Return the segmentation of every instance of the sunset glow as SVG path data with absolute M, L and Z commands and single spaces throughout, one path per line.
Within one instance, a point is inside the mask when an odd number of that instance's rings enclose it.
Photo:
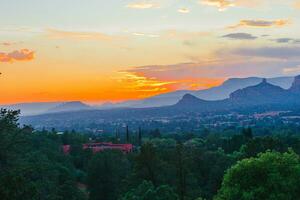
M 77 100 L 96 103 L 107 102 L 117 102 L 132 99 L 139 99 L 176 90 L 197 90 L 209 88 L 222 84 L 227 78 L 234 77 L 263 76 L 267 77 L 286 76 L 300 74 L 300 2 L 296 0 L 261 0 L 257 1 L 235 0 L 192 0 L 188 1 L 166 0 L 141 1 L 137 0 L 113 0 L 109 1 L 93 0 L 86 1 L 80 0 L 46 0 L 42 2 L 35 0 L 20 1 L 16 0 L 5 0 L 1 2 L 0 23 L 0 104 L 27 102 L 67 101 Z

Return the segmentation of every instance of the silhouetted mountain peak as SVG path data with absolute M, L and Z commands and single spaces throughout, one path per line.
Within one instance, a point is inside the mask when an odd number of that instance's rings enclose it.
M 262 82 L 257 85 L 238 90 L 230 94 L 230 99 L 235 102 L 242 102 L 240 103 L 247 102 L 251 102 L 255 103 L 271 101 L 273 99 L 278 99 L 276 98 L 281 97 L 287 92 L 282 88 L 268 83 L 266 79 L 263 79 Z
M 196 100 L 197 99 L 198 101 L 198 98 L 190 94 L 185 94 L 182 99 L 185 100 L 190 100 L 188 101 L 192 100 Z
M 224 82 L 221 86 L 225 87 L 236 86 L 236 84 L 243 84 L 243 85 L 245 84 L 249 86 L 250 83 L 250 85 L 256 82 L 258 83 L 261 79 L 262 78 L 254 77 L 249 77 L 247 78 L 230 78 Z
M 66 102 L 61 105 L 75 106 L 87 106 L 87 105 L 79 101 L 69 101 L 71 102 Z
M 261 82 L 258 84 L 254 86 L 250 87 L 247 88 L 252 88 L 252 89 L 254 88 L 259 90 L 262 89 L 268 89 L 279 90 L 283 90 L 281 87 L 277 86 L 274 85 L 268 82 L 266 78 L 263 78 Z M 245 89 L 247 89 L 246 87 Z
M 292 85 L 290 89 L 291 92 L 295 92 L 300 93 L 300 75 L 296 76 Z
M 62 112 L 71 111 L 84 110 L 91 109 L 91 107 L 79 101 L 69 101 L 71 102 L 66 102 L 59 105 L 52 109 L 48 110 L 48 112 Z
M 186 106 L 192 106 L 196 104 L 205 102 L 207 101 L 198 98 L 190 94 L 185 94 L 182 98 L 177 104 L 177 105 Z

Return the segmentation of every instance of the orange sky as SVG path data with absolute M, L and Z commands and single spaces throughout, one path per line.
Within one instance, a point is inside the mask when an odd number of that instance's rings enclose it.
M 1 4 L 0 21 L 0 104 L 27 102 L 68 101 L 78 100 L 96 103 L 143 98 L 176 90 L 195 90 L 204 89 L 219 85 L 229 77 L 263 76 L 267 77 L 280 76 L 290 76 L 300 74 L 300 23 L 299 0 L 274 1 L 268 0 L 251 1 L 239 0 L 228 1 L 220 0 L 198 0 L 184 1 L 162 0 L 145 1 L 135 0 L 117 0 L 105 2 L 97 0 L 84 1 L 80 0 L 67 1 L 55 0 L 46 0 L 37 5 L 35 0 L 20 1 L 10 0 Z

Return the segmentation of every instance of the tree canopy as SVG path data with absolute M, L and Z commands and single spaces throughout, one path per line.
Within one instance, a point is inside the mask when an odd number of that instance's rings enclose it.
M 216 200 L 255 200 L 259 199 L 270 200 L 294 200 L 299 198 L 300 190 L 300 167 L 299 156 L 293 152 L 281 153 L 268 151 L 268 152 L 259 154 L 258 157 L 254 158 L 245 159 L 239 162 L 227 171 L 221 188 L 217 196 Z

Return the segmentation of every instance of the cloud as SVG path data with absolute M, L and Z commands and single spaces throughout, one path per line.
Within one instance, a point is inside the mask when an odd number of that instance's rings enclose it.
M 141 74 L 136 73 L 127 71 L 121 71 L 116 75 L 118 76 L 113 77 L 118 83 L 118 87 L 117 92 L 122 93 L 126 92 L 127 93 L 134 93 L 134 96 L 140 98 L 144 98 L 162 93 L 171 91 L 171 85 L 175 83 L 171 81 L 162 81 L 153 77 L 148 77 Z
M 160 7 L 159 4 L 150 2 L 137 2 L 133 3 L 130 3 L 126 5 L 127 8 L 134 9 L 145 9 L 158 8 Z
M 7 42 L 0 42 L 0 45 L 3 46 L 10 46 L 20 44 L 24 43 L 22 41 L 16 42 L 11 42 L 5 41 Z
M 289 24 L 289 20 L 280 19 L 278 20 L 242 20 L 236 25 L 230 26 L 227 28 L 236 29 L 234 28 L 247 27 L 266 28 L 275 27 L 281 27 Z
M 229 51 L 230 54 L 238 55 L 242 56 L 255 57 L 276 58 L 285 59 L 299 58 L 300 56 L 300 47 L 287 47 L 281 46 L 283 47 L 270 47 L 250 48 L 239 48 L 232 50 Z
M 234 7 L 236 4 L 235 5 L 234 1 L 230 0 L 203 0 L 201 1 L 200 2 L 200 3 L 205 5 L 217 7 L 219 11 L 223 11 L 230 7 Z
M 169 77 L 168 80 L 162 78 L 158 75 L 157 77 L 149 75 L 152 73 L 150 68 L 146 69 L 146 67 L 143 72 L 141 69 L 125 71 L 121 72 L 123 77 L 124 78 L 118 79 L 121 84 L 124 87 L 123 90 L 133 90 L 137 92 L 143 92 L 144 96 L 140 96 L 140 98 L 157 94 L 164 92 L 175 91 L 173 90 L 191 89 L 193 90 L 204 89 L 219 85 L 224 81 L 224 78 L 207 78 L 203 77 L 193 78 L 187 78 L 183 77 L 179 78 L 173 77 Z
M 152 34 L 139 32 L 136 32 L 132 33 L 132 35 L 137 36 L 143 36 L 145 37 L 156 38 L 161 36 L 157 34 Z
M 34 52 L 27 49 L 22 49 L 20 50 L 16 50 L 12 52 L 8 53 L 6 53 L 0 52 L 0 62 L 9 62 L 11 63 L 17 61 L 29 61 L 34 59 L 35 54 Z
M 180 14 L 181 13 L 186 14 L 190 12 L 191 11 L 187 8 L 181 8 L 177 10 Z
M 300 66 L 300 59 L 297 60 L 293 59 L 284 59 L 280 60 L 276 59 L 269 59 L 242 57 L 241 58 L 237 57 L 233 59 L 227 56 L 223 60 L 221 56 L 219 60 L 204 61 L 166 65 L 160 65 L 144 66 L 134 67 L 127 71 L 130 73 L 136 74 L 140 76 L 151 78 L 164 82 L 175 82 L 167 86 L 173 90 L 198 89 L 203 89 L 219 85 L 224 80 L 231 77 L 249 77 L 253 76 L 270 77 L 280 76 L 284 75 L 283 69 L 287 68 L 287 66 L 292 66 L 289 68 L 296 68 L 293 66 Z
M 290 43 L 288 42 L 292 41 L 294 40 L 292 38 L 279 38 L 274 40 L 279 43 Z
M 295 67 L 284 68 L 283 71 L 284 74 L 299 74 L 300 72 L 300 65 L 299 65 Z
M 233 33 L 225 35 L 224 35 L 221 37 L 226 38 L 237 40 L 253 40 L 257 39 L 257 37 L 247 33 Z
M 251 8 L 255 7 L 260 6 L 269 0 L 201 0 L 198 2 L 204 5 L 211 6 L 218 8 L 219 11 L 224 11 L 231 7 L 246 7 Z
M 10 46 L 16 43 L 7 42 L 3 42 L 1 43 L 0 44 L 0 45 L 5 46 Z
M 216 61 L 201 61 L 203 62 L 191 63 L 182 63 L 167 65 L 156 65 L 140 66 L 134 67 L 126 71 L 128 72 L 141 75 L 147 77 L 153 77 L 159 80 L 168 81 L 174 81 L 178 82 L 180 80 L 193 80 L 210 77 L 215 77 L 220 75 L 222 75 L 215 72 L 219 70 L 220 70 L 219 66 L 222 66 L 222 62 Z M 185 88 L 181 88 L 179 89 L 183 89 Z
M 154 80 L 160 83 L 168 83 L 156 87 L 162 88 L 166 91 L 190 89 L 203 89 L 219 85 L 227 78 L 234 77 L 264 76 L 279 76 L 283 74 L 283 69 L 287 66 L 296 66 L 300 65 L 300 61 L 284 60 L 260 59 L 246 58 L 234 59 L 228 58 L 220 59 L 221 60 L 202 61 L 191 63 L 183 63 L 167 65 L 159 65 L 141 66 L 133 67 L 125 72 L 128 74 L 139 77 L 144 77 L 142 82 L 147 85 L 147 82 L 144 82 L 144 78 L 148 80 Z
M 276 42 L 279 43 L 291 43 L 295 44 L 300 43 L 300 39 L 288 38 L 279 38 L 277 39 L 271 40 Z
M 211 36 L 214 34 L 211 32 L 203 32 L 191 31 L 187 31 L 172 29 L 168 29 L 170 30 L 166 30 L 154 32 L 135 32 L 127 30 L 122 31 L 128 36 L 144 37 L 149 38 L 159 38 L 163 40 L 177 40 L 183 43 L 184 43 L 184 45 L 190 46 L 194 45 L 191 43 L 195 43 L 197 42 L 196 40 L 206 37 Z
M 120 39 L 122 37 L 108 35 L 108 34 L 97 32 L 84 32 L 68 31 L 53 29 L 48 29 L 46 30 L 46 34 L 49 38 L 56 39 L 66 39 L 64 38 L 79 40 L 96 40 L 107 41 L 111 41 L 116 39 Z

